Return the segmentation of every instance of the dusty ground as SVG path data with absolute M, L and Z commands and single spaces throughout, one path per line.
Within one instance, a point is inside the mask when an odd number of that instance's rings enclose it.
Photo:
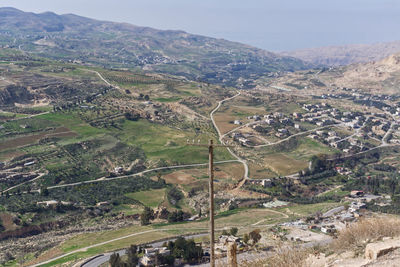
M 2 223 L 2 224 L 6 230 L 14 230 L 18 227 L 17 226 L 13 221 L 13 216 L 7 213 L 0 213 L 0 219 Z
M 40 140 L 41 139 L 48 137 L 69 137 L 76 136 L 77 134 L 64 127 L 60 127 L 54 130 L 41 133 L 17 138 L 13 139 L 9 139 L 0 143 L 0 151 L 5 150 L 12 148 L 20 147 L 34 143 Z
M 290 232 L 286 237 L 290 240 L 294 239 L 292 240 L 296 241 L 298 239 L 303 242 L 324 243 L 330 242 L 332 239 L 332 237 L 328 235 L 322 233 L 318 233 L 293 227 L 289 227 Z

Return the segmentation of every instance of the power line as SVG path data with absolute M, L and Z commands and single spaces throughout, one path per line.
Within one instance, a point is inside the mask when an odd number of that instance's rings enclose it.
M 191 142 L 190 144 L 188 139 L 187 141 L 187 145 L 194 146 L 208 147 L 209 153 L 209 196 L 210 214 L 209 212 L 210 221 L 209 226 L 210 224 L 210 263 L 211 267 L 215 267 L 215 248 L 214 241 L 215 243 L 215 238 L 214 227 L 215 229 L 214 220 L 214 182 L 213 184 L 214 178 L 214 157 L 213 152 L 215 147 L 231 147 L 231 146 L 220 144 L 215 144 L 214 145 L 213 140 L 210 139 L 208 144 L 201 144 L 199 139 L 197 143 L 196 144 L 193 138 L 192 144 Z

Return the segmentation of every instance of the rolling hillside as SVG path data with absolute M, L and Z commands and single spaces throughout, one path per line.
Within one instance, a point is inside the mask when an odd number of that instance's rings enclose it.
M 400 41 L 394 41 L 394 42 L 371 44 L 358 44 L 342 46 L 334 46 L 314 48 L 299 50 L 282 52 L 281 55 L 295 57 L 308 62 L 318 65 L 336 66 L 357 63 L 363 63 L 373 61 L 378 61 L 393 54 L 400 52 Z
M 49 12 L 40 14 L 28 13 L 12 8 L 0 8 L 0 47 L 13 48 L 58 60 L 71 60 L 116 68 L 132 68 L 136 67 L 148 71 L 153 71 L 183 76 L 190 79 L 201 80 L 212 83 L 223 83 L 227 85 L 242 87 L 251 87 L 253 79 L 268 72 L 293 71 L 308 68 L 312 65 L 295 58 L 278 55 L 246 45 L 225 40 L 194 35 L 181 31 L 164 31 L 122 23 L 99 21 L 70 14 L 64 15 L 59 15 Z

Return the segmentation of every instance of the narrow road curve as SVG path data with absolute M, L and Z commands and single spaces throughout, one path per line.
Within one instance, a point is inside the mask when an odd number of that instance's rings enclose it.
M 224 102 L 231 100 L 237 97 L 242 94 L 239 91 L 237 94 L 231 97 L 219 101 L 217 107 L 213 110 L 211 111 L 210 116 L 212 123 L 218 134 L 219 140 L 221 144 L 225 144 L 224 143 L 223 139 L 225 135 L 222 134 L 215 121 L 214 116 L 214 115 L 219 109 Z M 231 148 L 228 147 L 227 149 L 230 154 L 240 162 L 243 164 L 244 168 L 244 181 L 248 179 L 249 170 L 247 162 L 243 159 L 238 156 L 233 152 Z
M 82 263 L 81 267 L 97 267 L 105 263 L 108 263 L 110 258 L 113 253 L 116 253 L 122 256 L 126 254 L 126 249 L 122 249 L 117 251 L 112 252 L 108 252 L 101 255 L 98 255 L 88 260 L 83 264 Z M 161 247 L 164 242 L 174 241 L 178 238 L 176 237 L 172 237 L 168 239 L 160 241 L 155 241 L 151 243 L 147 244 L 147 246 L 150 246 L 154 248 Z M 199 237 L 206 236 L 209 234 L 207 233 L 202 233 L 200 234 L 193 234 L 185 235 L 181 236 L 186 238 L 184 239 L 194 239 Z M 203 229 L 206 230 L 208 229 Z
M 260 122 L 258 121 L 254 122 L 247 123 L 231 130 L 228 132 L 227 132 L 220 137 L 223 138 L 230 134 L 235 132 L 245 127 L 257 124 L 260 124 Z
M 153 230 L 150 230 L 131 234 L 117 238 L 112 239 L 104 242 L 99 243 L 89 246 L 79 249 L 69 252 L 59 256 L 43 262 L 36 264 L 30 266 L 33 267 L 34 267 L 43 265 L 54 261 L 65 257 L 73 254 L 86 251 L 89 249 L 107 244 L 113 242 L 117 241 L 131 237 L 148 233 L 159 231 L 164 231 L 161 229 L 157 229 Z
M 41 173 L 35 178 L 31 180 L 27 181 L 24 182 L 11 187 L 1 192 L 2 194 L 12 190 L 21 186 L 25 184 L 33 182 L 39 179 L 48 173 L 46 170 L 46 173 Z
M 105 83 L 109 86 L 114 87 L 112 88 L 121 89 L 117 86 L 112 84 L 105 79 L 98 71 L 86 69 L 83 69 L 83 70 L 97 74 L 98 77 Z
M 247 147 L 253 148 L 257 148 L 271 146 L 282 143 L 289 140 L 290 139 L 294 137 L 304 135 L 315 131 L 320 130 L 327 128 L 334 127 L 342 126 L 342 124 L 332 124 L 334 125 L 329 125 L 316 128 L 302 132 L 295 134 L 292 135 L 286 138 L 273 143 L 266 144 L 253 146 L 249 146 Z
M 286 214 L 282 212 L 277 211 L 270 209 L 264 209 L 272 213 L 278 214 L 283 216 L 283 218 L 288 218 L 290 217 Z M 263 222 L 267 221 L 269 219 L 263 219 L 255 223 L 251 224 L 251 226 L 255 226 L 259 225 Z M 274 225 L 273 223 L 272 225 Z M 263 226 L 265 226 L 264 224 Z
M 154 229 L 136 233 L 131 234 L 123 236 L 95 244 L 82 248 L 72 251 L 42 262 L 32 265 L 29 266 L 31 267 L 35 267 L 50 263 L 57 260 L 61 259 L 67 256 L 72 255 L 76 253 L 88 251 L 86 250 L 97 247 L 108 244 L 113 242 L 122 240 L 127 238 L 144 234 L 149 233 L 160 231 L 179 231 L 183 229 L 179 228 L 172 228 L 170 229 Z M 196 231 L 209 231 L 208 227 L 206 228 L 191 228 L 191 230 Z M 91 261 L 85 263 L 85 266 L 98 266 L 98 260 L 96 260 L 97 264 L 95 265 L 90 264 Z M 182 235 L 187 237 L 188 238 L 196 236 L 200 234 L 191 234 L 187 235 Z M 227 229 L 227 227 L 222 228 L 216 229 L 216 231 L 221 231 L 225 229 Z M 156 241 L 152 243 L 157 243 L 160 241 Z M 172 240 L 175 237 L 171 237 Z M 104 261 L 100 263 L 100 264 L 105 262 Z M 98 258 L 94 258 L 92 259 L 96 259 Z
M 114 85 L 105 79 L 98 71 L 86 69 L 82 69 L 96 74 L 97 74 L 98 77 L 105 83 L 109 86 L 110 86 L 116 89 L 121 90 L 120 86 Z M 195 114 L 204 119 L 208 121 L 209 119 L 210 118 L 206 117 L 203 115 L 199 113 L 195 112 Z
M 195 167 L 206 166 L 209 164 L 207 163 L 201 163 L 197 164 L 194 164 L 180 165 L 163 167 L 155 168 L 143 171 L 138 173 L 127 175 L 110 178 L 101 178 L 94 180 L 92 180 L 81 182 L 52 186 L 47 187 L 48 191 L 49 190 L 57 188 L 61 188 L 86 184 L 116 180 L 123 179 L 136 176 L 140 176 L 147 173 L 162 170 L 174 169 L 185 168 Z M 237 160 L 228 160 L 226 161 L 222 161 L 214 162 L 214 164 L 222 164 L 226 163 L 241 162 Z
M 394 122 L 392 122 L 388 131 L 386 132 L 381 141 L 382 142 L 382 146 L 387 146 L 389 145 L 387 141 L 389 135 L 392 134 L 393 130 L 394 132 L 393 127 L 397 124 Z
M 33 118 L 39 116 L 43 115 L 48 114 L 51 112 L 47 111 L 45 112 L 44 112 L 36 114 L 31 115 L 24 117 L 16 118 L 9 120 L 10 121 L 8 122 L 21 120 Z
M 180 165 L 174 166 L 162 167 L 146 170 L 138 173 L 127 175 L 110 178 L 105 178 L 103 177 L 98 179 L 68 184 L 59 185 L 51 186 L 47 187 L 48 190 L 73 186 L 102 182 L 128 178 L 136 176 L 138 176 L 151 172 L 161 170 L 175 169 L 184 168 L 206 166 L 209 164 L 207 163 L 201 163 L 197 164 Z M 30 183 L 39 179 L 48 173 L 42 173 L 37 177 L 33 179 L 20 184 L 13 186 L 1 192 L 3 193 L 12 190 L 22 185 Z M 226 163 L 241 162 L 237 160 L 228 160 L 226 161 L 222 161 L 214 162 L 214 164 L 222 164 Z M 40 193 L 40 189 L 38 190 L 32 190 L 31 193 L 36 192 Z M 21 194 L 26 194 L 29 192 L 21 192 Z

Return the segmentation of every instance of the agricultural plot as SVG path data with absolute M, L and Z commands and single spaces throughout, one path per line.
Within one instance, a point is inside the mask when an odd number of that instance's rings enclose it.
M 52 266 L 80 258 L 86 258 L 106 252 L 115 250 L 130 246 L 132 244 L 139 244 L 156 240 L 170 236 L 175 236 L 190 233 L 202 232 L 208 230 L 208 220 L 180 223 L 172 224 L 160 224 L 148 227 L 136 225 L 116 230 L 99 233 L 89 233 L 78 235 L 70 239 L 59 246 L 47 252 L 38 258 L 42 261 L 60 254 L 74 251 L 87 246 L 119 238 L 123 238 L 117 241 L 108 243 L 88 250 L 84 252 L 78 252 L 47 265 Z M 260 227 L 290 220 L 294 217 L 309 215 L 321 210 L 326 211 L 341 204 L 338 203 L 317 203 L 319 204 L 301 205 L 297 205 L 274 209 L 240 209 L 223 213 L 216 216 L 216 228 L 219 229 L 237 227 L 244 233 Z
M 60 138 L 67 137 L 65 138 L 77 136 L 77 134 L 64 127 L 59 127 L 54 130 L 48 131 L 43 132 L 39 134 L 35 134 L 27 136 L 11 139 L 7 139 L 3 141 L 0 142 L 0 151 L 6 150 L 9 149 L 22 147 L 28 145 L 33 144 L 44 138 L 47 138 L 56 137 Z
M 187 192 L 191 192 L 191 189 L 202 188 L 206 189 L 208 185 L 208 170 L 207 166 L 189 169 L 181 169 L 183 170 L 169 172 L 161 176 L 167 183 L 180 186 Z M 237 183 L 241 179 L 243 175 L 243 165 L 238 163 L 226 163 L 222 164 L 216 164 L 214 173 L 215 179 L 214 178 L 216 190 L 221 190 L 221 188 L 231 187 Z
M 163 202 L 165 197 L 165 193 L 166 189 L 157 189 L 155 190 L 145 191 L 141 191 L 133 193 L 126 194 L 127 197 L 130 198 L 134 199 L 140 202 L 145 206 L 153 208 L 158 208 L 159 204 Z
M 219 111 L 215 113 L 214 117 L 216 123 L 222 134 L 226 133 L 240 126 L 241 125 L 235 125 L 233 121 L 238 120 L 243 124 L 249 122 L 247 118 L 249 116 L 257 115 L 265 113 L 265 109 L 261 107 L 257 107 L 242 105 L 245 103 L 238 102 L 234 102 L 238 104 L 228 104 L 230 105 L 225 104 L 221 107 Z
M 125 143 L 132 145 L 140 146 L 144 151 L 146 155 L 149 159 L 162 159 L 171 164 L 198 163 L 206 162 L 208 158 L 208 152 L 206 149 L 199 147 L 187 146 L 186 144 L 187 140 L 200 139 L 204 142 L 207 142 L 207 137 L 205 136 L 196 137 L 195 132 L 182 131 L 166 126 L 153 124 L 143 120 L 135 122 L 127 121 L 122 125 L 123 131 L 117 136 Z M 216 150 L 216 160 L 228 160 L 232 159 L 230 155 L 224 149 Z
M 263 158 L 264 166 L 268 168 L 273 172 L 278 174 L 282 176 L 293 174 L 307 167 L 308 163 L 305 161 L 298 160 L 294 158 L 289 157 L 285 154 L 279 153 L 274 153 L 276 154 L 264 155 Z
M 29 116 L 27 114 L 23 114 L 11 112 L 0 112 L 0 121 L 5 121 L 13 119 L 22 118 Z
M 307 168 L 309 161 L 313 155 L 330 154 L 334 154 L 337 150 L 324 145 L 318 142 L 305 137 L 298 138 L 294 138 L 291 140 L 280 144 L 257 148 L 250 150 L 245 148 L 244 150 L 248 158 L 253 160 L 250 166 L 250 173 L 252 178 L 269 178 L 271 177 L 288 175 L 297 173 L 301 170 Z
M 188 82 L 183 82 L 178 79 L 174 79 L 159 75 L 142 74 L 130 72 L 114 72 L 101 70 L 101 74 L 109 81 L 123 89 L 126 93 L 136 95 L 148 95 L 150 99 L 160 102 L 176 102 L 185 97 L 196 96 L 200 96 L 202 92 L 200 88 L 197 86 Z
M 262 165 L 260 164 L 250 163 L 249 166 L 250 174 L 249 176 L 253 179 L 261 179 L 272 178 L 278 176 L 279 176 L 279 174 L 275 172 L 267 166 Z
M 278 208 L 277 210 L 279 211 L 286 212 L 289 214 L 293 213 L 292 214 L 296 216 L 305 216 L 314 214 L 317 212 L 325 212 L 331 209 L 339 206 L 343 204 L 342 203 L 328 202 L 324 202 L 320 203 L 305 205 L 295 205 L 288 207 L 282 208 Z

